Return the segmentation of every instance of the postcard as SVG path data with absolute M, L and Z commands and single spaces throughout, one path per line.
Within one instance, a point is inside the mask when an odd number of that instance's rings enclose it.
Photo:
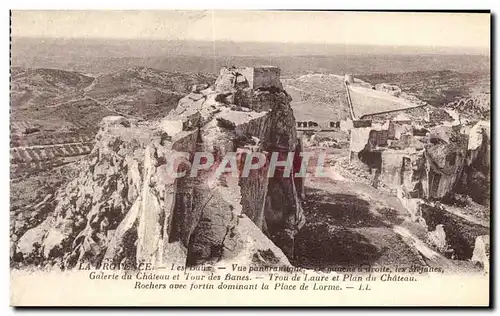
M 220 11 L 151 10 L 147 11 L 15 11 L 11 11 L 10 121 L 10 301 L 12 306 L 490 306 L 491 95 L 490 12 Z

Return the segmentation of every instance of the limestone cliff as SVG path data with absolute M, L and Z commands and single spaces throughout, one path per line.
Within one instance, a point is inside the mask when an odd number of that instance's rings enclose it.
M 258 151 L 268 158 L 271 152 L 295 152 L 294 165 L 300 163 L 297 158 L 301 149 L 296 133 L 294 116 L 290 104 L 290 98 L 279 82 L 279 69 L 272 67 L 263 68 L 223 69 L 214 87 L 203 85 L 194 86 L 191 94 L 180 100 L 178 106 L 163 121 L 140 123 L 120 117 L 108 117 L 103 120 L 92 153 L 80 162 L 78 176 L 55 194 L 55 208 L 41 224 L 26 231 L 15 245 L 14 261 L 37 265 L 71 268 L 83 263 L 98 265 L 107 262 L 132 265 L 142 262 L 151 262 L 159 266 L 172 262 L 190 265 L 213 263 L 223 260 L 244 260 L 266 264 L 289 264 L 287 258 L 293 254 L 294 237 L 305 221 L 299 198 L 302 194 L 302 179 L 282 176 L 283 170 L 278 169 L 273 177 L 266 177 L 266 167 L 251 171 L 248 177 L 222 175 L 214 177 L 210 169 L 200 171 L 197 177 L 172 177 L 168 171 L 173 157 L 180 153 L 188 153 L 173 165 L 177 172 L 189 171 L 197 152 L 211 153 L 214 158 L 214 165 L 224 164 L 228 153 L 237 152 L 235 160 L 239 165 Z
M 466 159 L 466 165 L 459 184 L 457 188 L 457 192 L 468 195 L 475 201 L 483 205 L 490 206 L 491 164 L 491 129 L 489 121 L 479 121 L 470 129 L 469 134 L 468 145 Z

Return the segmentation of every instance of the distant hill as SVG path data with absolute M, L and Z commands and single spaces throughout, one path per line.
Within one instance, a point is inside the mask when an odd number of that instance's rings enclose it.
M 96 74 L 119 71 L 138 66 L 143 66 L 170 72 L 217 73 L 222 66 L 240 65 L 244 66 L 269 65 L 279 66 L 284 76 L 299 75 L 310 72 L 317 73 L 334 73 L 338 74 L 349 73 L 363 74 L 382 73 L 401 73 L 426 70 L 433 71 L 447 69 L 466 73 L 490 71 L 490 55 L 483 53 L 467 54 L 443 48 L 434 49 L 418 47 L 393 47 L 350 45 L 332 45 L 281 43 L 244 43 L 222 42 L 136 40 L 45 39 L 35 38 L 13 38 L 12 43 L 12 65 L 28 68 L 54 68 Z
M 46 144 L 63 142 L 76 134 L 93 136 L 101 119 L 106 116 L 113 115 L 131 116 L 140 119 L 153 119 L 165 116 L 190 89 L 193 84 L 214 82 L 214 76 L 210 75 L 183 73 L 172 73 L 144 67 L 136 67 L 94 77 L 78 72 L 50 69 L 27 69 L 15 67 L 11 72 L 11 141 L 13 146 Z

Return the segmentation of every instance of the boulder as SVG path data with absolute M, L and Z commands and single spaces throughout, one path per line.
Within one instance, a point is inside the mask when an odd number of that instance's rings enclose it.
M 183 120 L 177 120 L 165 119 L 161 121 L 160 125 L 161 129 L 171 137 L 176 135 L 182 132 L 184 123 Z
M 64 235 L 60 230 L 56 229 L 52 229 L 48 231 L 48 232 L 45 236 L 45 238 L 43 244 L 43 254 L 45 258 L 49 258 L 49 257 L 53 251 L 61 250 L 59 249 L 62 248 L 64 242 L 68 236 Z
M 270 67 L 261 70 L 243 71 L 238 68 L 222 69 L 213 90 L 206 85 L 193 87 L 191 94 L 181 99 L 176 107 L 159 123 L 132 124 L 121 116 L 103 118 L 93 151 L 77 164 L 78 174 L 68 185 L 56 192 L 52 200 L 41 203 L 54 203 L 55 207 L 45 221 L 19 238 L 16 250 L 24 256 L 36 256 L 42 258 L 47 265 L 54 260 L 67 270 L 84 263 L 99 266 L 104 260 L 116 263 L 130 263 L 149 262 L 159 267 L 172 263 L 194 265 L 245 258 L 267 264 L 269 260 L 277 264 L 288 264 L 286 256 L 292 259 L 295 235 L 305 222 L 300 199 L 303 192 L 300 179 L 283 176 L 279 169 L 271 179 L 267 177 L 266 167 L 252 170 L 242 178 L 239 167 L 251 153 L 261 153 L 266 164 L 272 152 L 295 152 L 297 157 L 301 150 L 295 127 L 295 120 L 288 95 L 281 87 L 278 69 Z M 190 176 L 194 157 L 200 152 L 212 154 L 213 168 L 203 168 L 195 178 Z M 238 153 L 235 159 L 236 172 L 214 173 L 216 167 L 234 162 L 225 154 Z M 248 92 L 248 106 L 244 108 L 236 104 L 236 91 Z M 294 158 L 294 165 L 301 162 Z
M 122 126 L 129 127 L 130 125 L 130 123 L 125 117 L 121 116 L 107 116 L 102 119 L 100 125 L 103 128 L 108 128 L 114 126 Z
M 388 93 L 394 96 L 399 97 L 402 92 L 401 88 L 395 85 L 391 85 L 386 83 L 382 83 L 380 84 L 376 84 L 375 87 L 376 90 L 383 91 Z
M 478 236 L 475 241 L 475 244 L 471 261 L 480 263 L 483 267 L 485 272 L 489 273 L 490 250 L 490 236 L 486 235 L 482 235 L 484 236 Z
M 440 224 L 436 226 L 435 230 L 428 233 L 428 237 L 432 245 L 434 245 L 438 250 L 438 251 L 442 252 L 446 251 L 448 247 L 446 241 L 446 235 L 443 224 Z

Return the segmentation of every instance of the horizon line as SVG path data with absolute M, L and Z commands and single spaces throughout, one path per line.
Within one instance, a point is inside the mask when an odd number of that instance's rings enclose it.
M 334 46 L 359 46 L 376 47 L 411 48 L 418 48 L 422 47 L 427 48 L 449 49 L 458 48 L 468 50 L 481 50 L 489 53 L 491 49 L 491 46 L 487 47 L 483 46 L 450 46 L 442 45 L 438 46 L 434 45 L 393 45 L 357 43 L 338 43 L 316 42 L 293 42 L 289 41 L 285 42 L 277 41 L 255 41 L 247 40 L 237 41 L 224 39 L 216 40 L 186 39 L 165 39 L 154 37 L 75 37 L 35 36 L 11 35 L 9 39 L 33 39 L 42 40 L 46 39 L 51 40 L 86 40 L 107 41 L 111 40 L 116 41 L 125 41 L 129 40 L 134 41 L 150 41 L 173 42 L 192 42 L 211 43 L 215 42 L 224 43 L 233 43 L 237 44 L 241 43 L 262 44 L 284 44 Z

